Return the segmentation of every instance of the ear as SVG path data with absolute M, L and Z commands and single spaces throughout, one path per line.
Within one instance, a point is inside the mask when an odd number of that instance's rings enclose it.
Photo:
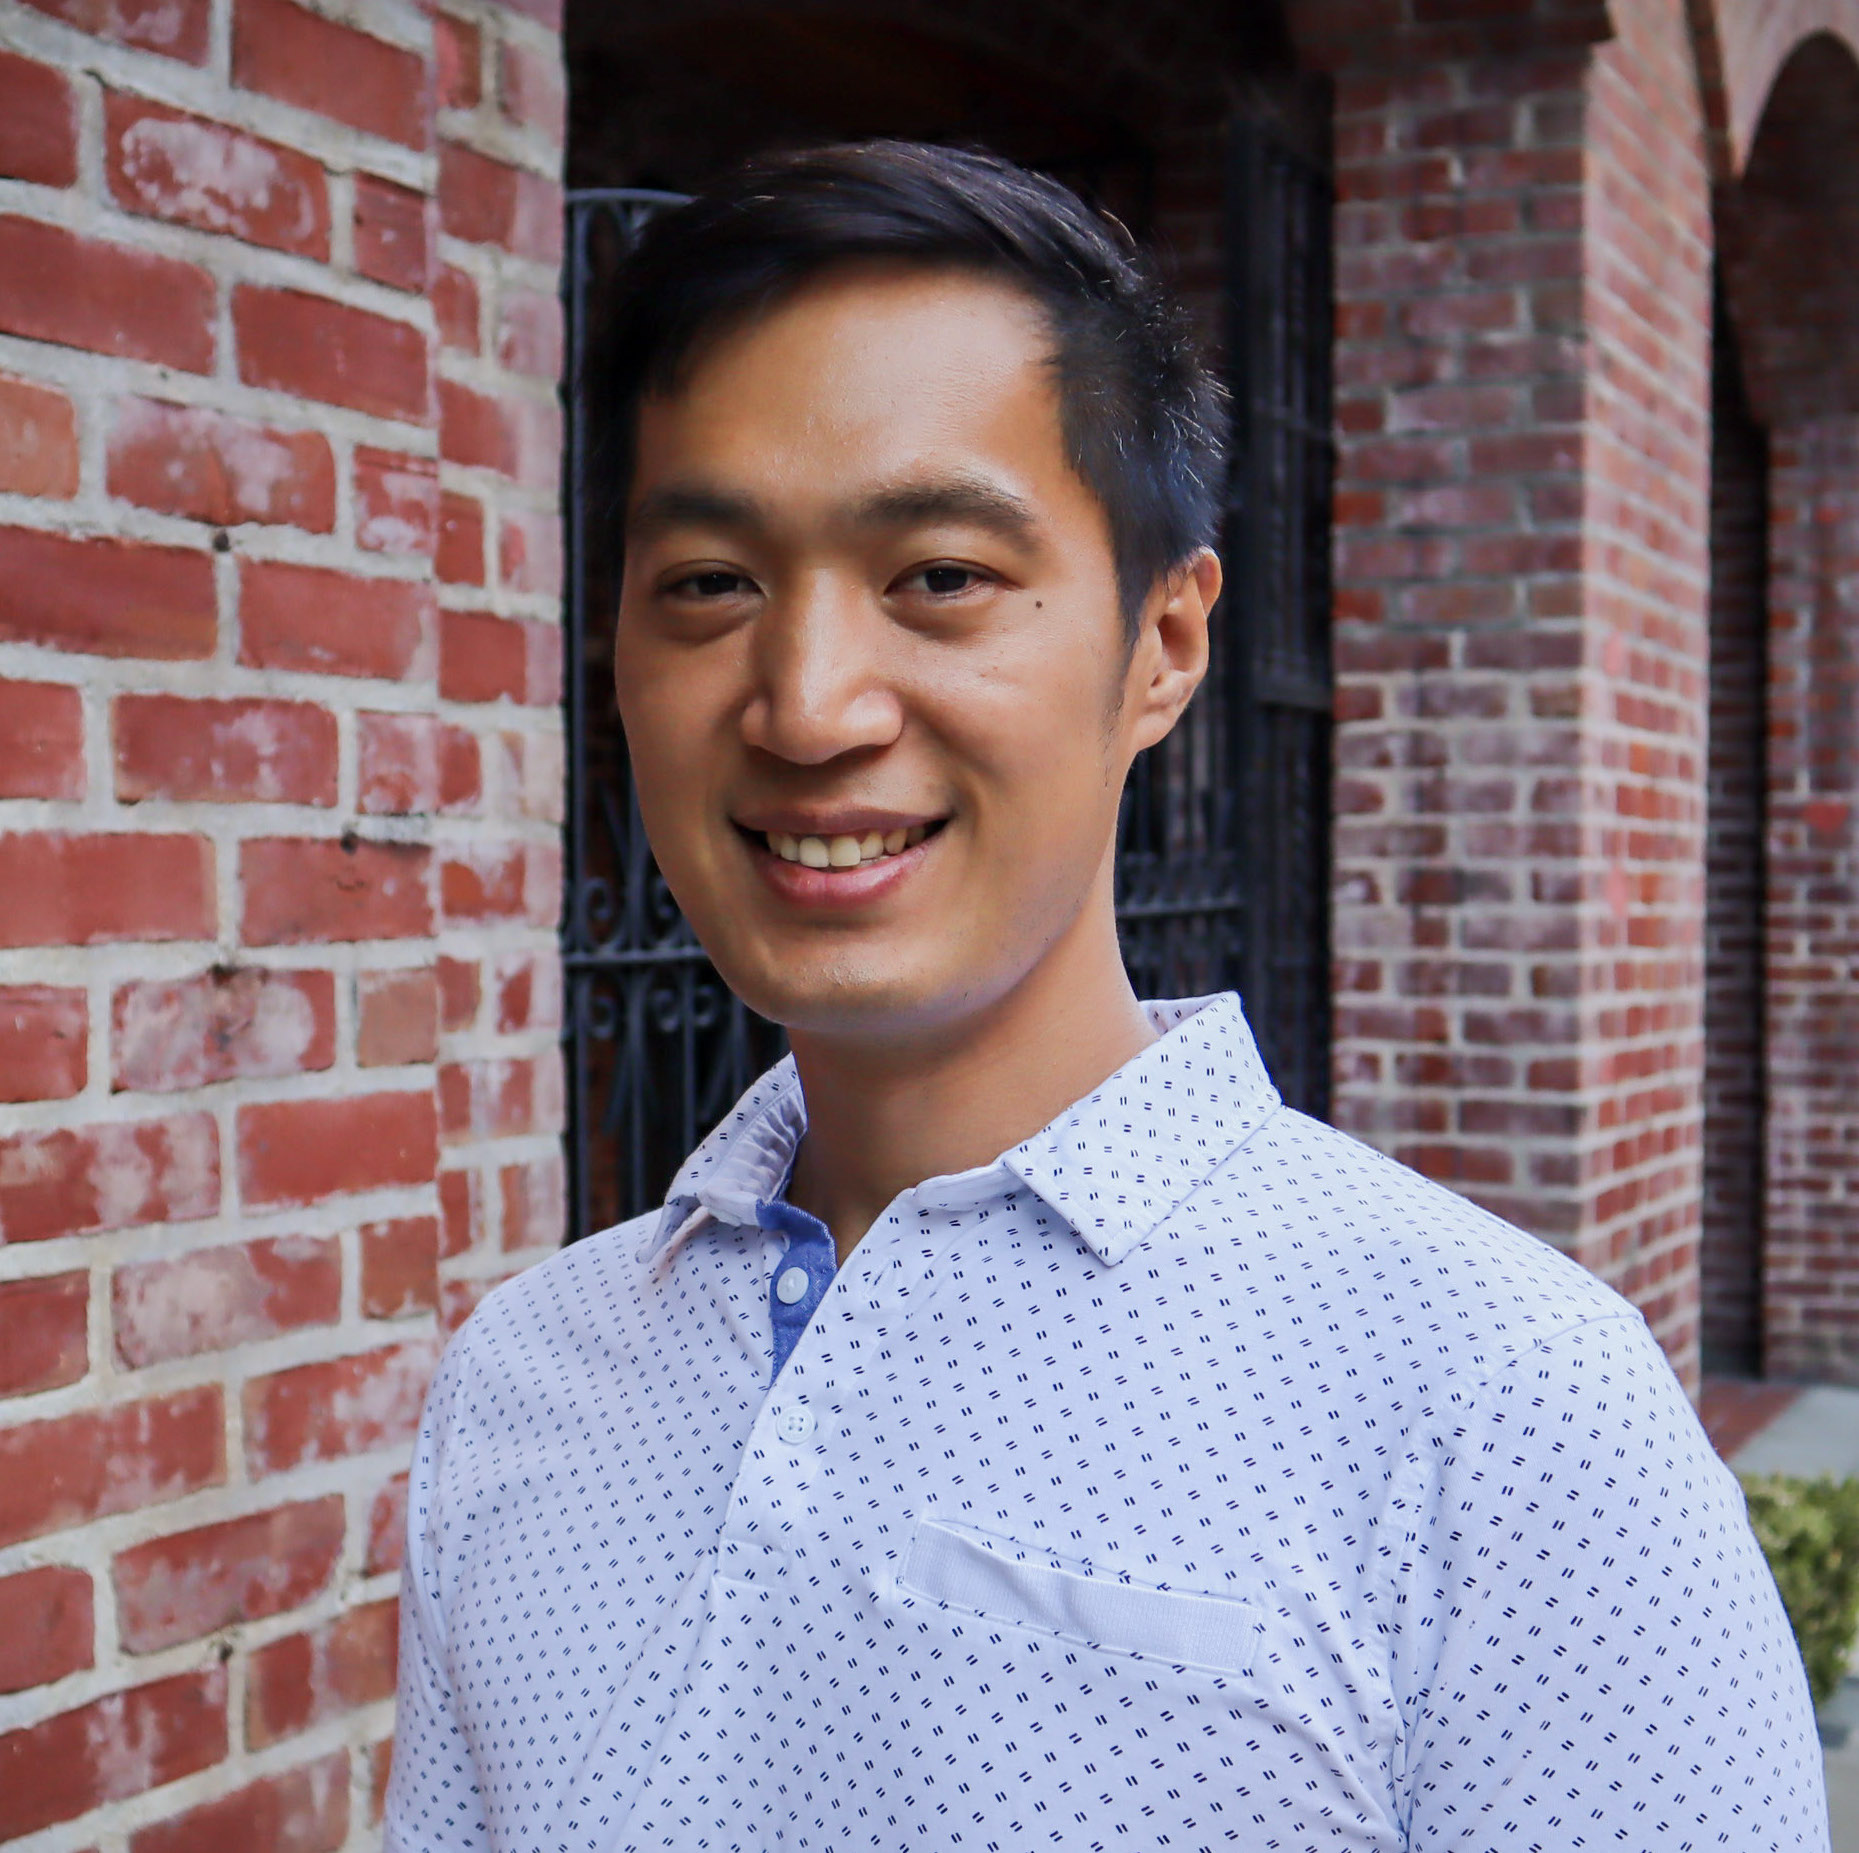
M 1211 549 L 1202 548 L 1158 583 L 1143 610 L 1126 680 L 1124 711 L 1132 754 L 1158 742 L 1171 731 L 1205 674 L 1209 656 L 1209 617 L 1223 584 L 1222 565 Z

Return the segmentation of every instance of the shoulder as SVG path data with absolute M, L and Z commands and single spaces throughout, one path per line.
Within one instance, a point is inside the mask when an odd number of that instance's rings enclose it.
M 1479 1382 L 1557 1334 L 1598 1319 L 1640 1322 L 1636 1309 L 1587 1270 L 1543 1240 L 1332 1127 L 1287 1108 L 1272 1114 L 1175 1218 L 1176 1229 L 1236 1232 L 1277 1275 L 1283 1292 L 1309 1304 L 1348 1353 L 1384 1360 L 1384 1374 L 1408 1380 Z
M 445 1372 L 460 1379 L 488 1366 L 504 1377 L 515 1366 L 535 1367 L 573 1354 L 583 1333 L 612 1334 L 625 1328 L 629 1311 L 636 1308 L 641 1249 L 657 1228 L 660 1212 L 655 1210 L 571 1244 L 502 1283 L 487 1294 L 448 1345 Z

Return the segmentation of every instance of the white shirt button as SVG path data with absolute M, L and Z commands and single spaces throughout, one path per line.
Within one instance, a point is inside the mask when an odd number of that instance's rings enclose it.
M 784 1441 L 798 1443 L 806 1440 L 814 1433 L 816 1421 L 812 1411 L 806 1404 L 794 1404 L 783 1409 L 777 1419 L 777 1432 Z
M 775 1289 L 777 1297 L 783 1304 L 791 1305 L 801 1300 L 807 1294 L 810 1284 L 810 1279 L 805 1269 L 797 1265 L 789 1267 L 778 1278 Z

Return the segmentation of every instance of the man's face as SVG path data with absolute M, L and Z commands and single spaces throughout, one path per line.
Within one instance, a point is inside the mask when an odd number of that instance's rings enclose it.
M 675 392 L 647 399 L 640 411 L 615 659 L 617 690 L 647 832 L 667 882 L 726 980 L 752 1007 L 799 1033 L 870 1040 L 931 1035 L 1000 1000 L 1108 899 L 1117 801 L 1131 756 L 1167 730 L 1199 671 L 1159 698 L 1155 624 L 1128 650 L 1106 514 L 1065 458 L 1045 318 L 1019 291 L 961 272 L 863 264 L 836 270 L 705 347 Z

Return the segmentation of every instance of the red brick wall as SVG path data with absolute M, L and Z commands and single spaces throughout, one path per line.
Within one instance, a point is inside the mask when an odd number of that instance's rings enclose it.
M 561 750 L 557 712 L 556 382 L 561 86 L 554 5 L 372 0 L 324 12 L 291 0 L 0 1 L 0 579 L 0 1839 L 158 1853 L 190 1846 L 319 1850 L 373 1845 L 391 1721 L 398 1474 L 438 1346 L 488 1284 L 559 1237 L 556 919 Z
M 1767 1034 L 1769 1065 L 1766 1230 L 1766 1353 L 1771 1372 L 1859 1382 L 1859 1056 L 1859 418 L 1848 414 L 1786 427 L 1771 435 Z
M 1476 21 L 1410 64 L 1393 53 L 1339 73 L 1338 537 L 1337 1111 L 1340 1122 L 1565 1247 L 1641 1304 L 1684 1375 L 1696 1375 L 1705 622 L 1708 211 L 1702 128 L 1677 4 L 1619 7 L 1620 36 L 1591 49 L 1571 18 L 1566 50 L 1480 56 Z

